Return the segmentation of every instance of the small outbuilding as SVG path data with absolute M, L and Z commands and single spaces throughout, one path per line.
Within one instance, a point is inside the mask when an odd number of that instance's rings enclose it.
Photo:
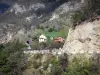
M 39 43 L 46 43 L 47 41 L 47 37 L 43 34 L 42 33 L 39 37 Z
M 57 37 L 53 39 L 53 43 L 58 43 L 56 42 L 64 43 L 65 41 L 65 39 L 61 37 Z

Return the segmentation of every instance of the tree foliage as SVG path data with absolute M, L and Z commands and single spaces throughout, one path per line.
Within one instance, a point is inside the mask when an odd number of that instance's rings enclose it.
M 14 42 L 9 42 L 9 43 L 2 45 L 1 43 L 0 48 L 0 74 L 3 75 L 22 75 L 22 72 L 25 66 L 25 60 L 23 52 L 21 49 L 25 46 L 18 41 L 12 41 Z

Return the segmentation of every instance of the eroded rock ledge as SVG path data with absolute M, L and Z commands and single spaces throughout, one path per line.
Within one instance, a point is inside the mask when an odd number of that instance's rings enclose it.
M 96 53 L 100 53 L 100 20 L 96 20 L 92 22 L 85 22 L 75 27 L 77 28 L 73 29 L 72 28 L 69 30 L 68 37 L 65 44 L 63 48 L 63 51 L 69 53 L 73 54 L 82 53 L 87 53 L 91 54 Z

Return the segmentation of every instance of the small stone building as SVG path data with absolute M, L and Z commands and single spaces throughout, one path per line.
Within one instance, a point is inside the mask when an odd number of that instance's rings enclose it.
M 39 36 L 39 43 L 42 43 L 45 42 L 43 43 L 47 42 L 47 37 L 43 34 Z

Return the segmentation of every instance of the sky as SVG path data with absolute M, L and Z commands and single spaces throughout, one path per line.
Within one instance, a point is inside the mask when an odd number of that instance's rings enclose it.
M 0 15 L 6 11 L 11 5 L 13 3 L 12 0 L 0 0 Z
M 0 3 L 0 14 L 4 13 L 4 11 L 6 11 L 10 6 L 10 5 L 2 3 Z
M 15 1 L 13 0 L 0 0 L 0 3 L 5 3 L 9 5 L 13 3 Z

